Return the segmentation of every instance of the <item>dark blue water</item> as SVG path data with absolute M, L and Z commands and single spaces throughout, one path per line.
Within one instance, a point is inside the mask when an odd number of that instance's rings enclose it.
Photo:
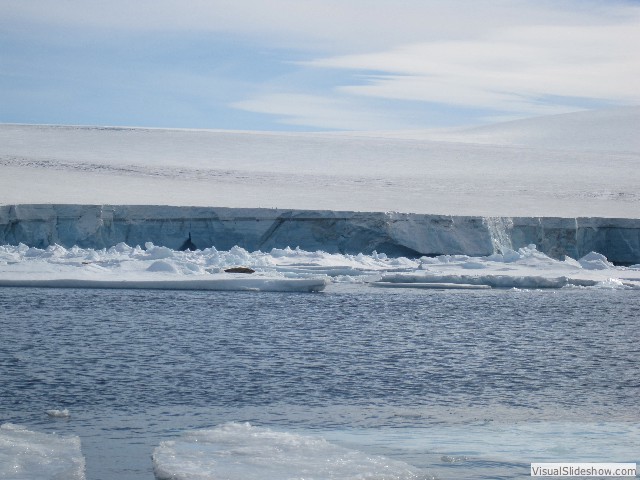
M 546 291 L 371 291 L 365 287 L 315 294 L 27 289 L 0 288 L 0 422 L 13 422 L 38 430 L 76 434 L 81 436 L 89 479 L 153 479 L 149 457 L 154 445 L 183 431 L 231 421 L 251 421 L 257 424 L 317 432 L 347 444 L 404 460 L 444 478 L 511 478 L 517 474 L 528 475 L 528 457 L 516 461 L 496 455 L 498 465 L 488 465 L 483 457 L 449 462 L 468 429 L 470 441 L 485 442 L 493 434 L 481 425 L 500 425 L 499 432 L 510 431 L 510 426 L 574 422 L 629 424 L 640 418 L 640 292 L 586 289 Z M 602 461 L 638 461 L 627 456 L 636 437 L 627 435 L 608 443 L 614 446 Z M 52 408 L 69 408 L 70 420 L 51 420 L 42 412 Z M 431 431 L 431 438 L 448 437 L 418 448 L 406 446 Z M 355 446 L 352 435 L 370 432 L 370 438 Z M 574 450 L 584 441 L 576 438 Z M 532 443 L 531 459 L 538 445 Z

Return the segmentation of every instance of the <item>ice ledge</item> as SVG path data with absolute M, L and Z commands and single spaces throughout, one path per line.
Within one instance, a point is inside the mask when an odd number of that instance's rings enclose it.
M 570 257 L 579 258 L 593 250 L 601 253 L 616 264 L 640 264 L 640 219 L 592 218 L 454 216 L 387 212 L 359 212 L 337 211 L 129 205 L 0 205 L 0 244 L 23 244 L 41 248 L 54 244 L 70 247 L 76 245 L 86 248 L 105 248 L 124 242 L 130 245 L 142 245 L 149 241 L 178 250 L 190 236 L 197 248 L 215 247 L 225 251 L 237 245 L 249 250 L 266 250 L 290 246 L 310 250 L 345 253 L 361 253 L 382 252 L 392 256 L 414 256 L 448 254 L 483 256 L 498 252 L 504 248 L 517 249 L 533 243 L 541 251 L 554 258 Z

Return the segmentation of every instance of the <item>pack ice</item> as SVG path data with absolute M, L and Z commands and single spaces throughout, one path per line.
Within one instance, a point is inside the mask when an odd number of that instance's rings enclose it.
M 559 288 L 568 286 L 621 288 L 640 288 L 640 266 L 615 266 L 602 255 L 592 252 L 576 261 L 570 258 L 563 260 L 552 259 L 536 249 L 535 245 L 486 256 L 450 255 L 413 258 L 388 256 L 374 251 L 370 255 L 333 253 L 289 248 L 251 251 L 235 246 L 229 250 L 206 249 L 191 251 L 178 251 L 148 243 L 143 247 L 131 247 L 122 243 L 108 249 L 67 248 L 57 245 L 41 249 L 21 244 L 17 246 L 0 246 L 0 286 L 116 288 L 282 291 L 307 292 L 341 288 L 345 285 L 365 287 L 410 288 Z M 240 266 L 254 270 L 253 274 L 225 272 L 230 268 Z

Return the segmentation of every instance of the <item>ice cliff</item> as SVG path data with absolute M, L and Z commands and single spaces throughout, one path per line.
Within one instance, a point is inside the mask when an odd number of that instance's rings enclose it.
M 570 257 L 579 258 L 591 251 L 602 253 L 610 260 L 618 264 L 640 263 L 640 219 L 452 216 L 387 212 L 366 212 L 196 207 L 91 205 L 48 205 L 0 205 L 0 244 L 24 244 L 41 248 L 54 244 L 92 248 L 109 247 L 121 242 L 131 245 L 143 245 L 148 241 L 178 250 L 190 236 L 196 248 L 215 247 L 219 249 L 229 249 L 237 245 L 249 250 L 265 250 L 290 246 L 310 250 L 345 253 L 370 253 L 374 251 L 393 256 L 414 256 L 448 254 L 462 254 L 481 256 L 535 244 L 539 250 L 554 258 Z

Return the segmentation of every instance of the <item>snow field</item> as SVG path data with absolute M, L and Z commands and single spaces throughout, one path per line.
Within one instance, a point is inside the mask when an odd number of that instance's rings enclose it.
M 0 204 L 30 204 L 37 203 L 202 206 L 352 211 L 390 211 L 450 215 L 638 218 L 640 196 L 640 146 L 636 129 L 640 121 L 640 107 L 626 108 L 542 117 L 450 132 L 284 133 L 39 125 L 0 125 Z

